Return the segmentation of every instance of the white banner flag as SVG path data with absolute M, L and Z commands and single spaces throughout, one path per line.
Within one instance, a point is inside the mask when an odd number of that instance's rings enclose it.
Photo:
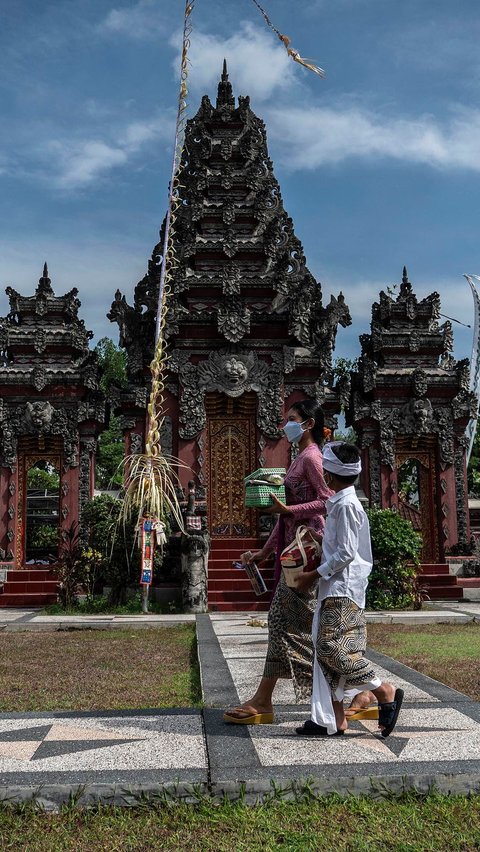
M 477 401 L 477 415 L 480 396 L 480 296 L 473 278 L 480 282 L 480 275 L 464 275 L 470 286 L 474 302 L 474 312 L 475 316 L 471 358 L 470 365 L 470 378 L 469 389 L 475 394 Z M 470 419 L 466 429 L 466 433 L 469 443 L 467 451 L 467 465 L 471 455 L 477 427 L 477 417 Z

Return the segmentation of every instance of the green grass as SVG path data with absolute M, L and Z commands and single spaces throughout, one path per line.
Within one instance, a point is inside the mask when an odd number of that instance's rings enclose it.
M 480 657 L 480 623 L 468 623 L 466 624 L 443 624 L 415 626 L 372 624 L 368 626 L 368 645 L 373 648 L 475 699 L 480 701 L 480 670 L 478 664 Z
M 115 852 L 162 850 L 201 852 L 270 852 L 277 849 L 292 852 L 368 852 L 391 850 L 398 852 L 428 852 L 432 850 L 469 852 L 480 849 L 480 797 L 445 797 L 434 795 L 423 798 L 413 795 L 407 795 L 399 799 L 391 798 L 383 799 L 351 798 L 344 800 L 335 797 L 297 802 L 276 801 L 257 807 L 228 803 L 218 806 L 203 800 L 196 805 L 172 805 L 142 806 L 134 809 L 100 808 L 82 811 L 70 808 L 59 814 L 46 814 L 27 808 L 0 810 L 0 848 L 9 852 L 94 852 L 100 850 Z
M 154 708 L 197 706 L 201 704 L 200 676 L 196 651 L 195 625 L 187 625 L 149 629 L 93 630 L 44 632 L 0 633 L 0 712 L 22 712 L 60 710 L 94 710 Z

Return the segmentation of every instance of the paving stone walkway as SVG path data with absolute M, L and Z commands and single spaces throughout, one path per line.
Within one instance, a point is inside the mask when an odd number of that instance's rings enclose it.
M 201 709 L 138 710 L 126 712 L 0 714 L 0 801 L 24 800 L 33 796 L 50 809 L 74 795 L 84 804 L 99 800 L 127 804 L 135 803 L 142 796 L 173 796 L 191 801 L 202 795 L 236 797 L 244 793 L 250 802 L 273 792 L 272 782 L 288 796 L 307 782 L 318 792 L 367 793 L 415 788 L 424 791 L 434 785 L 443 792 L 480 792 L 480 704 L 378 653 L 368 652 L 380 675 L 405 688 L 406 699 L 397 729 L 385 740 L 376 731 L 376 721 L 353 722 L 346 737 L 308 740 L 296 737 L 294 728 L 308 716 L 308 706 L 295 705 L 291 683 L 282 680 L 276 689 L 276 724 L 256 727 L 224 725 L 223 709 L 247 698 L 262 671 L 267 639 L 264 614 L 232 613 L 197 616 L 197 633 L 205 707 Z M 442 608 L 437 618 L 480 620 L 480 605 L 477 612 Z M 26 612 L 18 617 L 28 621 Z M 13 616 L 5 625 L 15 623 Z

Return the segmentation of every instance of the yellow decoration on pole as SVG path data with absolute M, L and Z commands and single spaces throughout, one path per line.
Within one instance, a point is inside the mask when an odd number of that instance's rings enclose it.
M 145 517 L 161 520 L 170 512 L 183 530 L 183 521 L 175 488 L 178 478 L 172 464 L 179 465 L 179 461 L 167 457 L 162 453 L 160 430 L 165 415 L 164 406 L 164 395 L 167 358 L 164 336 L 169 297 L 171 292 L 170 284 L 177 261 L 174 243 L 174 228 L 179 205 L 180 169 L 186 120 L 186 100 L 188 92 L 188 56 L 192 27 L 190 19 L 196 0 L 187 0 L 185 5 L 180 74 L 180 82 L 168 206 L 166 216 L 158 298 L 154 356 L 150 365 L 151 375 L 151 388 L 147 411 L 147 428 L 145 454 L 134 454 L 126 458 L 126 478 L 122 514 L 124 519 L 138 511 L 138 521 Z

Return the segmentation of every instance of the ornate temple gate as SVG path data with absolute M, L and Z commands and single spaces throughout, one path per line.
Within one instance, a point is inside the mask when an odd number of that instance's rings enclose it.
M 83 504 L 93 495 L 96 444 L 105 420 L 105 397 L 99 386 L 101 373 L 97 357 L 88 347 L 92 335 L 78 317 L 79 302 L 76 288 L 62 296 L 55 296 L 46 263 L 34 295 L 24 296 L 9 286 L 10 313 L 0 320 L 0 347 L 4 355 L 0 368 L 2 395 L 0 415 L 0 560 L 7 579 L 0 588 L 0 607 L 33 605 L 40 606 L 56 601 L 57 581 L 51 569 L 59 560 L 61 544 L 78 525 Z
M 236 399 L 220 394 L 209 393 L 206 398 L 207 428 L 208 511 L 209 527 L 212 537 L 256 537 L 256 513 L 244 506 L 244 477 L 256 468 L 255 451 L 256 425 L 255 420 L 256 399 L 255 394 L 247 393 Z
M 258 467 L 287 467 L 289 450 L 278 430 L 287 403 L 308 397 L 323 403 L 330 427 L 348 391 L 345 382 L 331 390 L 332 356 L 338 324 L 345 328 L 352 321 L 342 293 L 323 304 L 322 289 L 307 267 L 304 252 L 284 205 L 269 155 L 264 122 L 252 112 L 248 96 L 235 99 L 225 63 L 214 103 L 206 94 L 195 117 L 187 122 L 174 242 L 177 261 L 171 277 L 165 335 L 169 350 L 166 396 L 172 429 L 172 449 L 182 463 L 178 475 L 184 491 L 194 479 L 202 530 L 189 540 L 192 551 L 211 542 L 208 566 L 208 605 L 213 609 L 267 608 L 269 599 L 255 600 L 248 579 L 231 565 L 242 550 L 257 548 L 270 531 L 272 517 L 244 508 L 243 478 Z M 153 351 L 164 229 L 159 243 L 154 247 L 145 277 L 136 285 L 133 307 L 118 290 L 108 318 L 120 325 L 120 343 L 127 351 L 128 386 L 119 393 L 116 411 L 121 414 L 130 452 L 133 423 L 135 440 L 140 440 Z
M 400 515 L 411 522 L 415 530 L 421 534 L 423 544 L 420 558 L 423 563 L 435 563 L 439 561 L 438 524 L 436 516 L 437 497 L 436 492 L 436 476 L 437 464 L 433 438 L 425 436 L 420 442 L 416 440 L 412 442 L 398 441 L 395 457 L 397 478 L 398 510 Z
M 372 307 L 371 333 L 360 336 L 362 351 L 357 370 L 352 375 L 350 405 L 346 422 L 355 429 L 362 452 L 362 485 L 372 505 L 382 509 L 391 508 L 409 520 L 422 536 L 421 573 L 422 581 L 431 597 L 447 599 L 461 598 L 462 592 L 447 563 L 448 557 L 456 553 L 468 553 L 470 545 L 466 469 L 466 445 L 465 430 L 477 402 L 469 388 L 469 364 L 467 360 L 457 361 L 452 357 L 453 337 L 450 321 L 439 324 L 441 306 L 439 294 L 435 292 L 420 300 L 416 297 L 405 267 L 397 293 L 382 291 Z

